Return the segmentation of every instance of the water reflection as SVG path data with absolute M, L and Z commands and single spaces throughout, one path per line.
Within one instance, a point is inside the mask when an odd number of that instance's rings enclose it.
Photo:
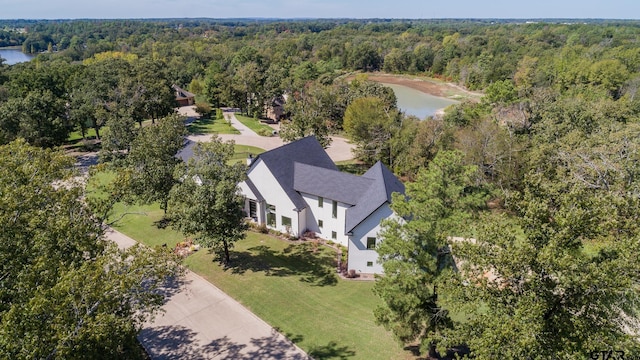
M 397 98 L 397 104 L 399 109 L 409 115 L 414 115 L 421 119 L 424 119 L 429 116 L 433 116 L 437 111 L 445 108 L 450 105 L 457 103 L 457 101 L 445 98 L 433 96 L 403 85 L 383 83 L 386 86 L 392 88 Z

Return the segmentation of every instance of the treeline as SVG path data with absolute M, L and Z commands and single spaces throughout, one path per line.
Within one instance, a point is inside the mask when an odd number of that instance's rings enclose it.
M 493 82 L 512 77 L 522 56 L 541 57 L 551 56 L 564 47 L 578 46 L 587 48 L 598 47 L 594 58 L 607 57 L 601 50 L 633 48 L 638 34 L 637 24 L 632 22 L 576 23 L 569 24 L 541 23 L 494 23 L 487 21 L 396 21 L 388 20 L 366 21 L 342 20 L 285 21 L 177 19 L 173 20 L 119 20 L 45 21 L 26 24 L 27 36 L 23 44 L 24 51 L 38 53 L 53 47 L 71 60 L 83 60 L 103 51 L 128 51 L 142 57 L 152 55 L 176 62 L 189 69 L 182 79 L 185 84 L 196 78 L 204 78 L 206 69 L 214 60 L 226 64 L 230 59 L 224 59 L 244 47 L 252 48 L 267 62 L 265 68 L 275 61 L 290 71 L 292 65 L 308 61 L 320 65 L 318 72 L 338 70 L 381 70 L 400 73 L 424 73 L 449 79 L 472 89 L 482 89 Z M 168 49 L 157 44 L 172 44 Z M 280 57 L 287 57 L 290 61 L 284 63 Z

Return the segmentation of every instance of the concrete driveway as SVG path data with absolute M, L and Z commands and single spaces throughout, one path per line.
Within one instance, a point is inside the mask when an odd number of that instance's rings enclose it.
M 233 112 L 225 112 L 224 116 L 231 116 L 231 125 L 240 131 L 241 135 L 231 134 L 219 134 L 218 137 L 224 141 L 233 140 L 236 144 L 253 146 L 267 150 L 271 150 L 286 144 L 279 136 L 266 137 L 260 136 L 237 120 Z M 326 150 L 328 155 L 334 162 L 341 161 L 350 160 L 354 158 L 352 151 L 354 146 L 348 143 L 346 139 L 340 137 L 332 136 L 332 143 Z M 188 136 L 188 140 L 199 142 L 209 142 L 213 135 L 207 134 L 205 135 L 194 135 Z
M 294 360 L 311 359 L 308 355 L 282 335 L 239 303 L 210 283 L 187 269 L 185 277 L 178 282 L 169 282 L 162 290 L 166 296 L 166 302 L 163 307 L 164 312 L 145 325 L 138 338 L 152 359 L 184 359 L 188 360 L 205 359 L 290 359 Z M 114 230 L 110 229 L 106 234 L 108 238 L 115 241 L 121 249 L 135 244 L 134 240 Z

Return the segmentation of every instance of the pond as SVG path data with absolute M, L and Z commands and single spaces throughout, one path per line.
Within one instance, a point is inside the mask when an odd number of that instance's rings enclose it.
M 0 57 L 4 59 L 6 64 L 11 65 L 18 63 L 30 61 L 33 57 L 32 55 L 28 55 L 24 53 L 19 49 L 13 48 L 0 48 Z
M 408 115 L 413 115 L 422 120 L 429 116 L 435 115 L 437 111 L 445 108 L 450 105 L 458 103 L 457 101 L 427 94 L 409 87 L 395 84 L 383 83 L 383 85 L 392 88 L 397 98 L 397 104 L 399 109 Z

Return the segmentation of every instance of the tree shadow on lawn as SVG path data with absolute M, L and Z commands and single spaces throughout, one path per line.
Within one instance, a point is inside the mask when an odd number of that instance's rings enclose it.
M 307 355 L 295 348 L 293 342 L 299 342 L 304 339 L 302 335 L 295 335 L 287 334 L 286 338 L 279 334 L 277 329 L 272 329 L 271 335 L 258 338 L 251 338 L 247 344 L 235 342 L 226 336 L 214 340 L 207 344 L 202 344 L 197 338 L 198 334 L 189 329 L 179 325 L 167 326 L 149 327 L 142 330 L 138 336 L 138 339 L 152 359 L 179 359 L 183 360 L 212 359 L 238 360 L 273 359 L 308 360 L 312 358 L 317 360 L 332 359 L 344 360 L 354 356 L 356 352 L 345 346 L 340 346 L 333 340 L 326 345 L 312 346 Z
M 245 251 L 231 251 L 231 264 L 225 269 L 235 274 L 243 274 L 247 271 L 258 272 L 263 272 L 268 276 L 301 276 L 300 281 L 308 283 L 314 286 L 333 286 L 337 284 L 338 278 L 336 274 L 333 254 L 315 249 L 311 243 L 304 243 L 290 245 L 282 251 L 278 252 L 267 246 L 263 245 L 250 248 Z
M 203 118 L 199 119 L 195 119 L 191 122 L 188 124 L 184 124 L 187 125 L 187 130 L 189 134 L 204 134 L 208 132 L 209 132 L 208 127 L 209 126 L 213 125 L 214 121 L 213 119 L 209 118 Z

